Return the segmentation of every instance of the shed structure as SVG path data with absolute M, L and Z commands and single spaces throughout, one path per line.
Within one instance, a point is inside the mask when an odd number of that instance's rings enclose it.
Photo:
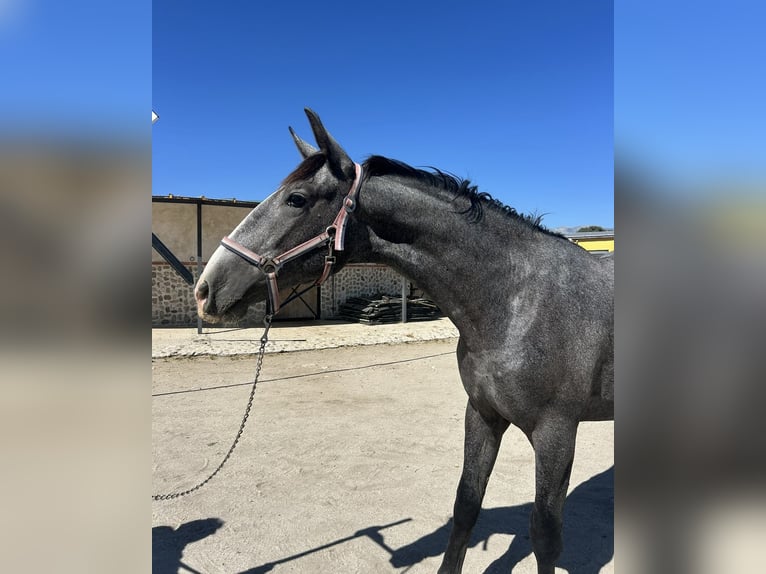
M 259 202 L 173 196 L 152 196 L 152 326 L 197 326 L 196 306 L 193 295 L 193 286 L 221 239 L 238 225 Z M 328 280 L 323 286 L 312 289 L 280 310 L 275 320 L 311 320 L 336 318 L 341 304 L 350 298 L 378 293 L 393 296 L 401 295 L 403 277 L 387 266 L 374 264 L 356 264 L 347 266 Z M 249 313 L 237 326 L 251 326 L 260 325 L 265 314 L 265 301 L 254 306 Z M 284 286 L 280 296 L 285 299 L 299 286 Z

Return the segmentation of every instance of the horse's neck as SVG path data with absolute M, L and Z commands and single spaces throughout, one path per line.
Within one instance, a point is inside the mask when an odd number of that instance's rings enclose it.
M 518 236 L 532 234 L 515 226 L 524 224 L 485 208 L 482 222 L 472 222 L 466 214 L 459 212 L 466 206 L 444 200 L 449 195 L 442 192 L 426 192 L 407 185 L 406 180 L 385 181 L 381 178 L 370 181 L 363 189 L 358 217 L 368 226 L 371 252 L 364 255 L 365 259 L 390 265 L 413 281 L 428 294 L 453 321 L 464 336 L 478 328 L 477 319 L 499 304 L 498 293 L 510 298 L 526 285 L 524 279 L 535 264 L 535 241 L 515 241 Z

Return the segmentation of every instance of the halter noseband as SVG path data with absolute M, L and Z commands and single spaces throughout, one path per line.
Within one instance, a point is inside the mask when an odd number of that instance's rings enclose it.
M 237 255 L 266 274 L 270 308 L 267 314 L 276 314 L 282 305 L 280 301 L 276 275 L 284 264 L 307 253 L 326 245 L 328 249 L 322 274 L 310 287 L 289 297 L 284 303 L 285 305 L 314 287 L 320 285 L 329 277 L 332 267 L 336 261 L 333 251 L 343 251 L 346 227 L 348 222 L 349 216 L 356 208 L 357 197 L 362 180 L 363 168 L 355 162 L 355 178 L 340 210 L 330 226 L 322 233 L 295 247 L 273 258 L 266 258 L 245 247 L 229 237 L 224 237 L 221 241 L 221 245 L 233 253 Z

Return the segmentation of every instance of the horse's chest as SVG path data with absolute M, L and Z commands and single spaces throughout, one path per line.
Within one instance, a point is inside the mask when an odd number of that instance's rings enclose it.
M 536 379 L 536 375 L 527 365 L 516 361 L 512 358 L 490 351 L 471 352 L 458 350 L 459 370 L 464 387 L 474 407 L 489 417 L 499 414 L 505 419 L 523 428 L 526 422 L 534 417 L 540 406 L 546 402 L 545 389 Z

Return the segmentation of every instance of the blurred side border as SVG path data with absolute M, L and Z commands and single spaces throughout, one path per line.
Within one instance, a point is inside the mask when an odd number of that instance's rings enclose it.
M 766 536 L 766 356 L 762 350 L 766 335 L 766 138 L 766 121 L 762 102 L 766 100 L 766 80 L 757 71 L 766 43 L 759 29 L 766 17 L 764 5 L 754 2 L 650 2 L 615 2 L 615 187 L 616 222 L 620 240 L 616 248 L 616 538 L 615 556 L 621 572 L 732 572 L 764 569 L 766 558 L 762 542 Z
M 0 286 L 2 400 L 0 404 L 4 485 L 0 499 L 4 512 L 0 542 L 4 569 L 10 572 L 150 572 L 151 463 L 150 336 L 148 317 L 150 270 L 145 263 L 151 226 L 151 1 L 104 3 L 82 0 L 58 4 L 49 0 L 12 0 L 0 4 L 0 69 L 4 70 L 0 98 L 0 259 L 3 271 Z

